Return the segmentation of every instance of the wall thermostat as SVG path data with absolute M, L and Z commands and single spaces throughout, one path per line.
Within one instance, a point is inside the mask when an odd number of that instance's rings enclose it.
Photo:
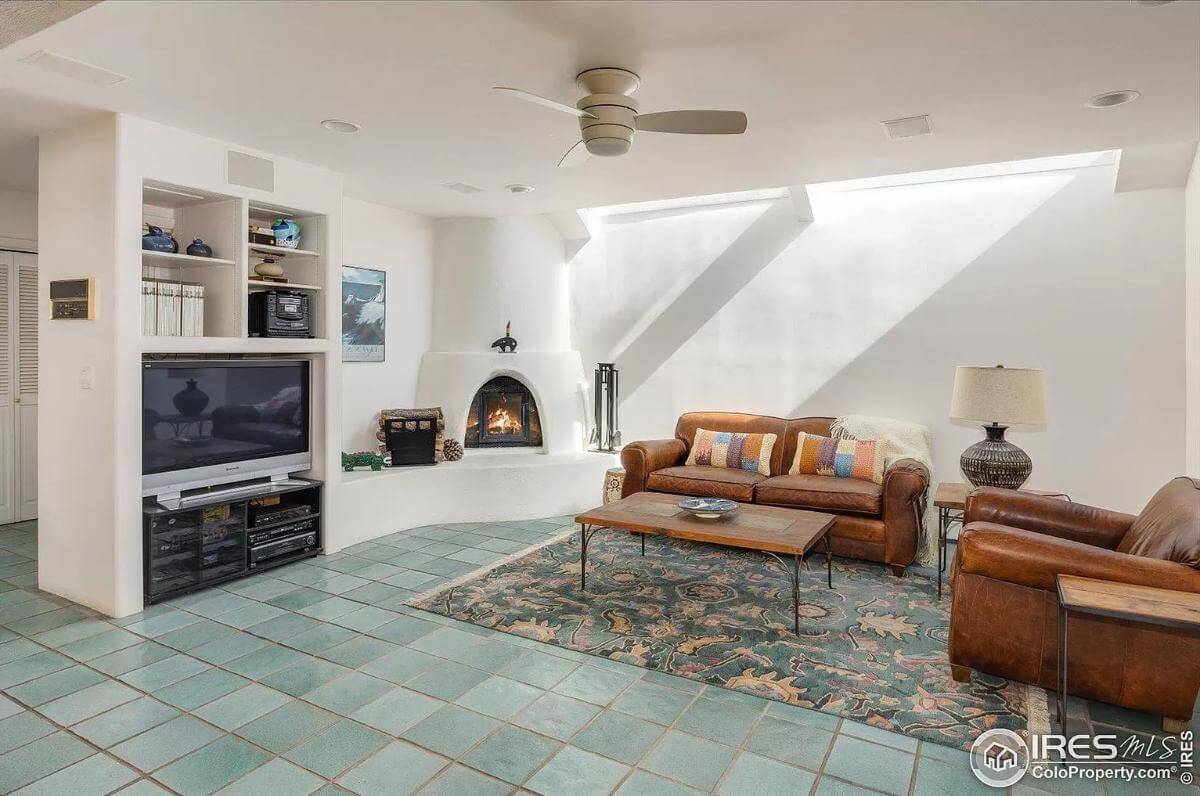
M 52 320 L 64 320 L 68 319 L 91 320 L 95 319 L 95 296 L 94 279 L 90 277 L 70 280 L 52 280 L 49 284 Z

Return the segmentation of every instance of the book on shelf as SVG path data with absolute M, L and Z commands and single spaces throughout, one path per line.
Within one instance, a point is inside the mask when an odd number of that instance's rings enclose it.
M 149 278 L 143 278 L 142 283 L 142 335 L 157 335 L 157 303 L 158 299 L 157 286 L 157 280 Z
M 159 280 L 157 284 L 157 336 L 179 336 L 181 332 L 180 314 L 181 310 L 180 303 L 182 288 L 181 282 L 166 280 Z
M 186 336 L 204 336 L 204 286 L 196 283 L 181 283 L 181 335 Z
M 203 285 L 167 279 L 143 278 L 143 316 L 142 331 L 145 336 L 204 336 L 204 301 L 205 289 Z

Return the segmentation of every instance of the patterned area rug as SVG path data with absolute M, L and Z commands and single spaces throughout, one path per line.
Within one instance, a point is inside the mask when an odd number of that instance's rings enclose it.
M 923 576 L 896 578 L 881 564 L 834 558 L 833 591 L 826 587 L 824 554 L 813 555 L 801 575 L 800 636 L 794 635 L 790 583 L 777 562 L 760 553 L 648 536 L 644 558 L 636 535 L 602 528 L 588 545 L 588 591 L 580 592 L 580 543 L 578 531 L 413 603 L 416 607 L 528 638 L 855 719 L 924 740 L 964 748 L 980 733 L 990 728 L 1029 729 L 1032 709 L 1036 731 L 1045 708 L 1045 693 L 1039 689 L 976 673 L 969 684 L 955 684 L 950 675 L 947 656 L 949 594 L 939 604 L 934 586 Z

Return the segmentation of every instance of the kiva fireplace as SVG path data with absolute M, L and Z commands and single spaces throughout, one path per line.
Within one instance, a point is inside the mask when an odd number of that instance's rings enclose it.
M 528 388 L 517 379 L 506 376 L 497 376 L 486 383 L 478 390 L 469 410 L 465 439 L 465 447 L 542 447 L 542 434 L 536 403 Z

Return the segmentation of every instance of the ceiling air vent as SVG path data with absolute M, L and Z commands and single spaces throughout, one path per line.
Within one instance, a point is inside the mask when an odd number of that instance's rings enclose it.
M 889 139 L 894 139 L 912 137 L 931 134 L 932 130 L 929 118 L 926 114 L 885 121 L 881 122 Z
M 272 161 L 229 149 L 227 164 L 227 179 L 229 183 L 257 189 L 270 192 L 274 192 L 274 165 Z
M 471 194 L 480 193 L 484 191 L 482 188 L 461 182 L 455 182 L 442 184 L 443 187 L 461 194 Z
M 21 60 L 25 63 L 58 75 L 98 86 L 113 86 L 126 82 L 129 77 L 102 68 L 49 51 L 39 50 Z

